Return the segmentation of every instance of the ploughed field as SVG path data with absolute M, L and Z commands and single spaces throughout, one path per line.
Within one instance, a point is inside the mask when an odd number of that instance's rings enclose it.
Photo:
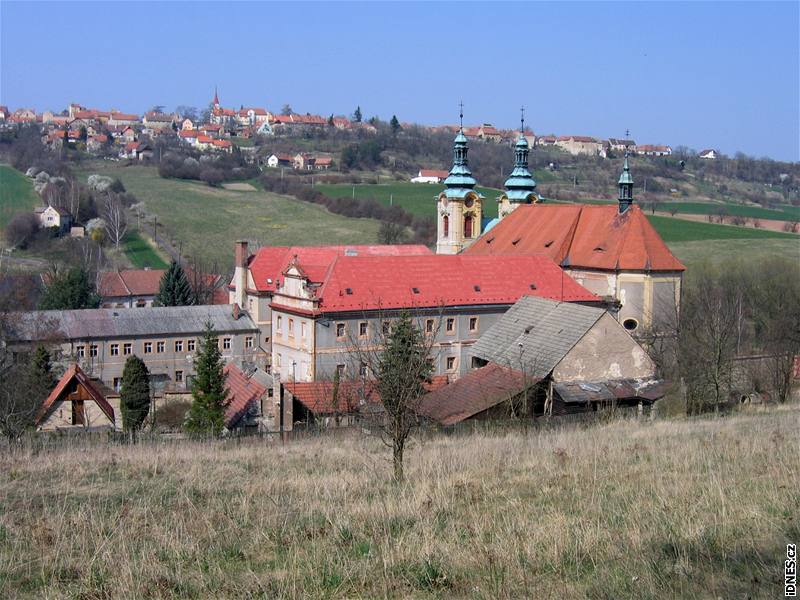
M 786 406 L 721 418 L 646 422 L 616 421 L 585 427 L 433 435 L 415 443 L 407 454 L 407 484 L 391 483 L 390 451 L 373 437 L 344 432 L 278 444 L 257 439 L 217 442 L 145 442 L 137 446 L 93 446 L 76 439 L 54 449 L 0 454 L 0 598 L 155 598 L 273 598 L 406 597 L 545 598 L 782 597 L 786 543 L 800 541 L 800 476 L 797 459 L 797 406 Z

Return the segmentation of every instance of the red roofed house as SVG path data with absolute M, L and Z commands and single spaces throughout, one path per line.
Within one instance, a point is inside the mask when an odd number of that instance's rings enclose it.
M 108 126 L 131 125 L 140 121 L 138 115 L 121 113 L 117 112 L 111 112 L 108 119 Z
M 153 152 L 150 146 L 142 142 L 128 142 L 120 154 L 120 158 L 127 158 L 137 160 L 144 160 L 153 156 Z
M 214 139 L 216 140 L 212 140 L 212 148 L 230 153 L 232 152 L 232 143 L 227 140 L 220 140 Z
M 405 310 L 411 310 L 421 330 L 435 337 L 433 344 L 435 374 L 457 378 L 468 366 L 467 351 L 484 330 L 490 326 L 523 295 L 534 295 L 571 302 L 600 303 L 600 299 L 573 281 L 549 258 L 542 256 L 505 257 L 501 270 L 495 257 L 445 255 L 353 256 L 333 255 L 326 265 L 311 265 L 294 256 L 277 277 L 270 307 L 272 314 L 272 369 L 282 381 L 312 381 L 331 378 L 336 369 L 349 378 L 369 376 L 353 347 L 361 344 L 372 347 L 379 345 L 392 320 Z
M 127 269 L 123 270 L 101 272 L 98 276 L 97 290 L 101 298 L 101 308 L 138 308 L 151 307 L 159 291 L 161 279 L 166 271 L 161 269 Z M 209 292 L 201 299 L 200 304 L 228 304 L 228 293 L 221 284 L 221 276 L 212 274 L 195 276 L 193 270 L 187 269 L 186 274 L 194 288 L 201 287 Z M 194 280 L 202 277 L 202 282 Z
M 672 150 L 671 147 L 663 145 L 654 145 L 647 144 L 643 145 L 639 145 L 635 146 L 635 153 L 648 156 L 668 156 L 672 154 Z
M 561 136 L 556 140 L 555 145 L 563 149 L 573 155 L 583 154 L 593 156 L 602 155 L 604 148 L 602 141 L 596 139 L 588 136 Z
M 414 183 L 428 183 L 439 184 L 445 179 L 446 179 L 449 173 L 445 170 L 421 169 L 416 177 L 412 178 L 410 181 Z
M 10 114 L 9 110 L 6 105 L 5 107 L 4 105 L 0 105 L 0 121 L 5 121 L 8 116 L 9 118 Z
M 46 431 L 122 429 L 122 422 L 119 401 L 119 394 L 112 391 L 99 381 L 86 375 L 77 364 L 72 364 L 61 378 L 42 405 L 35 418 L 37 430 Z
M 466 256 L 492 255 L 497 256 L 546 255 L 560 265 L 580 284 L 597 295 L 615 300 L 619 307 L 616 317 L 627 330 L 642 332 L 651 328 L 673 329 L 679 305 L 684 265 L 673 255 L 640 208 L 633 203 L 633 182 L 626 157 L 620 183 L 619 205 L 572 205 L 522 204 L 464 250 Z
M 224 368 L 223 372 L 226 377 L 225 383 L 228 391 L 228 404 L 225 410 L 225 427 L 229 430 L 254 430 L 272 432 L 280 430 L 280 402 L 276 405 L 272 398 L 272 378 L 262 370 L 255 367 L 246 367 L 235 362 L 229 362 Z M 288 408 L 284 408 L 284 423 L 291 424 L 291 404 Z
M 289 167 L 293 166 L 294 156 L 287 154 L 279 153 L 270 155 L 267 160 L 267 166 L 271 168 L 284 167 Z

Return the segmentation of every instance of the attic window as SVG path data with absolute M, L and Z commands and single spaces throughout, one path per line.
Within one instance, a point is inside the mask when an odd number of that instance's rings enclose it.
M 623 326 L 626 330 L 631 331 L 632 331 L 636 330 L 639 324 L 637 320 L 632 318 L 628 318 L 623 321 Z
M 345 251 L 345 256 L 357 256 L 359 252 L 355 249 L 351 248 L 347 248 Z
M 419 294 L 420 292 L 419 288 L 415 287 L 412 287 L 412 292 L 415 294 Z
M 512 245 L 516 245 L 521 241 L 521 237 L 518 237 L 512 241 Z
M 598 252 L 603 252 L 606 250 L 601 246 L 599 246 L 593 249 L 595 250 L 593 251 Z
M 553 243 L 553 240 L 548 240 L 544 245 L 545 248 L 549 248 Z
M 353 291 L 351 287 L 350 289 L 349 287 L 345 289 L 346 294 L 348 295 L 352 295 Z
M 475 292 L 480 292 L 481 290 L 481 289 L 480 285 L 474 285 L 473 288 Z
M 530 289 L 532 290 L 536 290 L 537 288 L 536 284 L 535 283 L 531 283 L 530 285 Z

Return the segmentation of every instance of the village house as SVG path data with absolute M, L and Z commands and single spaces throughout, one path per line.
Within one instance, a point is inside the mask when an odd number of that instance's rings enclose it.
M 471 348 L 472 370 L 456 382 L 428 393 L 421 401 L 419 413 L 442 425 L 452 425 L 467 419 L 506 418 L 512 413 L 509 403 L 516 403 L 516 412 L 531 417 L 544 414 L 555 415 L 593 411 L 610 406 L 633 406 L 649 404 L 664 395 L 665 386 L 656 376 L 656 366 L 645 351 L 614 318 L 601 308 L 555 301 L 539 297 L 525 296 L 509 309 Z M 528 402 L 519 402 L 525 396 Z
M 668 156 L 672 154 L 672 150 L 671 147 L 663 145 L 651 145 L 648 144 L 644 145 L 639 145 L 635 146 L 635 153 L 648 156 Z
M 136 160 L 143 160 L 152 158 L 153 154 L 152 148 L 148 144 L 141 142 L 136 141 L 132 142 L 128 142 L 120 153 L 120 158 L 126 158 Z
M 279 153 L 270 155 L 267 160 L 267 166 L 271 168 L 284 167 L 293 167 L 294 158 L 292 155 Z
M 184 118 L 181 122 L 181 130 L 184 131 L 190 130 L 194 129 L 194 125 L 193 121 L 189 118 Z
M 559 136 L 554 144 L 572 155 L 582 155 L 596 156 L 605 155 L 603 142 L 592 137 L 588 136 Z
M 109 116 L 107 123 L 110 126 L 128 125 L 132 125 L 139 122 L 139 118 L 138 115 L 115 112 L 112 111 Z
M 293 158 L 293 168 L 297 170 L 313 170 L 315 162 L 315 158 L 313 155 L 306 153 L 297 153 Z
M 354 256 L 336 255 L 326 269 L 313 268 L 294 257 L 280 275 L 270 302 L 273 374 L 283 381 L 313 381 L 320 378 L 331 378 L 336 370 L 351 378 L 367 375 L 358 358 L 358 346 L 375 347 L 387 332 L 391 321 L 404 311 L 411 311 L 421 330 L 434 338 L 432 358 L 436 374 L 457 377 L 469 364 L 465 357 L 471 344 L 524 294 L 534 294 L 569 302 L 599 303 L 600 299 L 577 284 L 548 258 L 541 256 L 506 257 L 502 273 L 497 268 L 497 260 L 492 257 L 421 255 L 397 256 Z
M 166 269 L 127 269 L 101 272 L 98 276 L 97 291 L 101 298 L 101 308 L 141 308 L 152 307 L 160 288 L 160 284 Z M 221 282 L 221 276 L 216 274 L 198 275 L 187 269 L 186 274 L 191 284 L 202 287 L 207 293 L 208 304 L 227 304 L 228 294 Z M 200 298 L 201 303 L 205 303 L 204 298 Z
M 424 169 L 420 169 L 417 176 L 414 177 L 409 180 L 413 183 L 429 183 L 438 184 L 448 177 L 448 171 L 444 170 Z
M 208 322 L 215 330 L 223 359 L 227 362 L 237 360 L 264 366 L 267 354 L 261 347 L 261 335 L 258 327 L 246 313 L 231 305 L 204 305 L 198 306 L 143 308 L 111 308 L 13 313 L 8 337 L 10 346 L 41 343 L 54 347 L 53 360 L 54 366 L 77 363 L 83 372 L 114 390 L 119 390 L 125 362 L 129 356 L 136 355 L 144 361 L 150 371 L 153 384 L 157 391 L 187 391 L 195 372 L 194 359 Z
M 95 134 L 87 139 L 87 151 L 93 153 L 97 153 L 103 150 L 107 146 L 109 139 L 106 134 Z
M 535 146 L 551 146 L 555 145 L 558 139 L 556 136 L 551 134 L 551 135 L 540 136 L 536 137 Z
M 166 129 L 171 129 L 174 123 L 177 123 L 179 117 L 175 114 L 168 114 L 152 112 L 146 112 L 142 121 L 147 128 L 153 131 L 158 131 Z
M 626 152 L 633 153 L 635 149 L 636 145 L 635 141 L 631 139 L 624 139 L 608 138 L 609 146 L 611 151 L 618 153 L 621 155 Z
M 290 431 L 292 427 L 292 407 L 291 402 L 285 405 L 273 396 L 272 379 L 266 372 L 250 363 L 230 362 L 223 369 L 229 402 L 225 410 L 225 427 L 228 431 L 259 432 L 277 432 Z
M 258 126 L 264 123 L 268 123 L 272 118 L 272 114 L 264 108 L 242 108 L 237 114 L 236 119 L 239 124 L 244 127 L 253 126 Z
M 326 170 L 330 169 L 333 165 L 333 161 L 332 157 L 328 156 L 315 156 L 314 165 L 314 170 Z
M 37 431 L 53 432 L 122 430 L 122 420 L 119 393 L 112 390 L 98 380 L 90 377 L 76 364 L 71 364 L 49 395 L 42 404 L 34 420 Z
M 719 152 L 714 149 L 703 149 L 697 156 L 702 159 L 707 159 L 714 160 L 719 157 Z
M 5 121 L 10 115 L 10 113 L 8 107 L 3 105 L 0 105 L 0 121 Z
M 64 208 L 49 205 L 45 207 L 37 207 L 34 212 L 38 218 L 41 228 L 57 228 L 60 235 L 69 232 L 72 222 L 71 214 Z

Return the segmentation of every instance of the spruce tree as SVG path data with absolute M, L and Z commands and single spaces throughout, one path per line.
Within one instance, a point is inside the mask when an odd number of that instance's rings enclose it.
M 140 429 L 149 411 L 150 405 L 150 393 L 149 372 L 143 360 L 134 355 L 127 359 L 124 367 L 120 395 L 120 405 L 123 421 L 123 427 L 126 432 L 134 432 Z
M 192 388 L 193 403 L 190 409 L 185 427 L 188 433 L 203 435 L 218 435 L 224 427 L 225 410 L 228 404 L 228 393 L 225 383 L 224 364 L 218 344 L 218 338 L 211 324 L 207 322 L 204 336 L 200 343 L 200 348 L 195 360 L 195 366 L 196 370 Z
M 396 115 L 393 115 L 391 121 L 390 120 L 390 125 L 393 135 L 396 135 L 399 130 L 401 129 L 401 126 L 398 119 L 397 119 Z
M 49 353 L 45 347 L 40 344 L 34 353 L 31 362 L 31 372 L 32 382 L 42 389 L 48 392 L 54 388 L 57 382 L 55 377 L 52 372 L 51 361 Z
M 179 263 L 173 260 L 169 268 L 164 274 L 160 282 L 159 292 L 154 301 L 155 306 L 187 306 L 197 304 L 197 298 L 189 282 L 185 272 Z
M 87 272 L 81 268 L 74 268 L 65 271 L 53 268 L 47 275 L 48 281 L 43 295 L 39 303 L 39 310 L 65 310 L 91 308 L 99 308 L 100 298 L 95 292 L 94 286 Z

